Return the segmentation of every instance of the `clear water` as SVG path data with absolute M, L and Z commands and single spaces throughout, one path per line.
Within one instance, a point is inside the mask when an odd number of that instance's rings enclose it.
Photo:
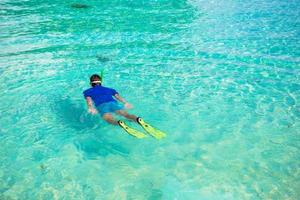
M 283 1 L 277 0 L 245 0 L 139 1 L 91 0 L 87 1 L 2 0 L 0 14 L 0 87 L 1 91 L 0 108 L 0 199 L 9 199 L 175 199 L 297 199 L 300 195 L 300 104 L 300 0 Z M 101 121 L 99 116 L 89 116 L 81 91 L 89 87 L 88 81 L 89 75 L 105 70 L 105 85 L 116 89 L 135 106 L 131 112 L 143 117 L 147 121 L 165 131 L 169 136 L 160 142 L 152 138 L 139 140 L 129 136 L 118 127 L 113 127 Z M 74 3 L 87 4 L 88 8 L 73 8 Z M 132 127 L 140 128 L 131 122 Z

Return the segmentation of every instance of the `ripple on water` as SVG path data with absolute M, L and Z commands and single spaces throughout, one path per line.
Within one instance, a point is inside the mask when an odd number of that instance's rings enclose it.
M 231 1 L 143 1 L 127 2 L 111 1 L 67 2 L 25 1 L 15 2 L 7 0 L 0 3 L 2 8 L 0 23 L 2 29 L 0 58 L 0 87 L 2 96 L 0 102 L 0 158 L 0 190 L 3 198 L 16 199 L 20 197 L 27 199 L 139 199 L 196 199 L 200 197 L 207 199 L 298 199 L 299 153 L 299 89 L 299 37 L 296 27 L 299 17 L 299 1 L 251 1 L 247 2 Z M 108 126 L 98 116 L 92 116 L 87 113 L 82 91 L 89 87 L 89 75 L 104 72 L 104 86 L 113 87 L 135 107 L 130 112 L 143 117 L 146 121 L 167 132 L 168 137 L 160 142 L 150 137 L 143 140 L 134 139 L 117 127 Z M 142 130 L 137 124 L 128 122 L 132 127 Z

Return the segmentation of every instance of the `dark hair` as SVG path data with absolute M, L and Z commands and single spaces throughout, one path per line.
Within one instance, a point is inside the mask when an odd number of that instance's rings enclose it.
M 91 83 L 94 81 L 102 81 L 101 77 L 97 74 L 93 74 L 90 78 L 90 82 L 92 86 L 93 87 L 97 85 L 101 85 L 101 83 Z

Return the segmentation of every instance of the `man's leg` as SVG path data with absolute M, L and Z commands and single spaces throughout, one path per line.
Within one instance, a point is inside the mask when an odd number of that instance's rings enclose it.
M 135 121 L 137 120 L 137 116 L 132 114 L 127 113 L 125 110 L 117 110 L 116 113 L 122 116 L 123 116 L 128 119 Z
M 116 121 L 113 117 L 111 113 L 105 113 L 102 117 L 105 121 L 109 123 L 114 125 L 118 125 L 118 121 Z

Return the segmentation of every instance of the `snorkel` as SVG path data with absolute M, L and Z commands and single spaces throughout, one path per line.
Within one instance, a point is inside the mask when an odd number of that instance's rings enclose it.
M 103 84 L 104 70 L 101 70 L 100 76 L 101 80 L 101 84 Z

